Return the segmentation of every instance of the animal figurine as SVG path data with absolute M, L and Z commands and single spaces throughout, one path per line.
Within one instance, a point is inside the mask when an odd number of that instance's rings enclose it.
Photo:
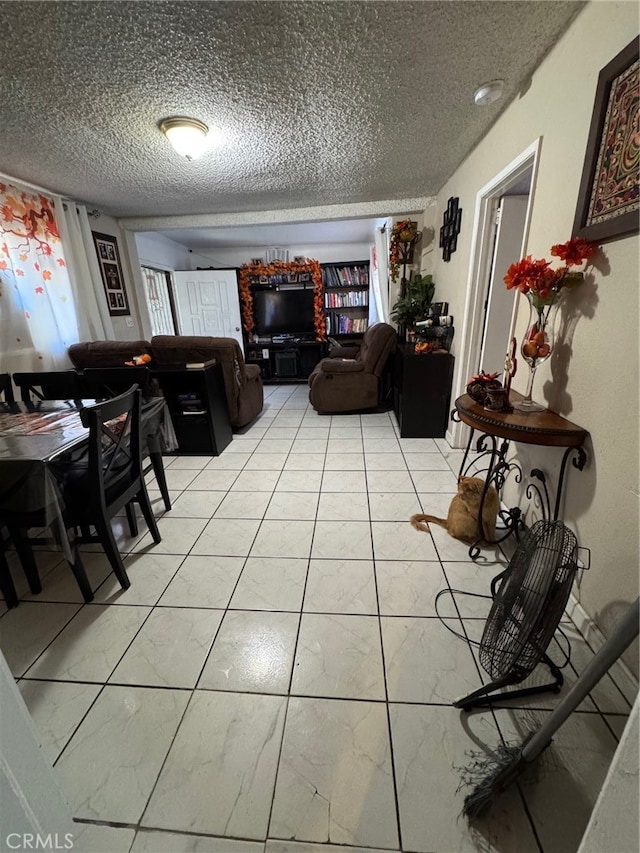
M 457 493 L 452 499 L 446 519 L 440 518 L 426 514 L 416 514 L 411 517 L 410 521 L 413 527 L 424 532 L 429 532 L 428 522 L 435 523 L 445 528 L 452 537 L 468 543 L 475 543 L 478 539 L 478 520 L 480 509 L 480 503 L 485 484 L 483 479 L 476 477 L 460 477 Z M 482 522 L 486 537 L 486 541 L 491 542 L 495 540 L 495 529 L 499 506 L 499 497 L 495 488 L 491 485 L 487 492 L 482 510 Z

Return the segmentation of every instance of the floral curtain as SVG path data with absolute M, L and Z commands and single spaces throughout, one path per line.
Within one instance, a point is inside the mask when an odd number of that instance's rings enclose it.
M 0 183 L 0 372 L 8 372 L 65 368 L 70 365 L 67 355 L 67 346 L 79 340 L 75 302 L 60 239 L 54 199 L 42 194 L 21 190 L 10 184 Z

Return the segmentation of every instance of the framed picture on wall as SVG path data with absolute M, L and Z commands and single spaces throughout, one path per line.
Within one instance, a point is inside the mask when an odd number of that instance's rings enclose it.
M 639 194 L 640 174 L 638 166 L 638 89 L 640 84 L 638 39 L 635 39 L 602 69 L 599 75 L 572 235 L 600 242 L 639 232 L 640 202 Z
M 110 316 L 119 316 L 130 315 L 129 306 L 116 238 L 111 235 L 96 232 L 92 232 L 94 242 Z

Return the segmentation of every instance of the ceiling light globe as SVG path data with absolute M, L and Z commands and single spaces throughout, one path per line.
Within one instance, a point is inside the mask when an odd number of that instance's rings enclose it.
M 204 153 L 206 146 L 206 140 L 209 128 L 199 120 L 181 117 L 174 117 L 160 121 L 160 128 L 167 137 L 174 150 L 179 154 L 189 160 L 197 159 Z
M 484 84 L 477 89 L 474 93 L 474 101 L 476 105 L 482 106 L 487 105 L 496 101 L 502 96 L 504 81 L 500 80 L 496 80 Z

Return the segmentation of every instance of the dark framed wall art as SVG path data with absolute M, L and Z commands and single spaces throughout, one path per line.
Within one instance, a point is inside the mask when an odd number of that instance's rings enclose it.
M 638 94 L 640 84 L 638 39 L 636 38 L 602 69 L 599 75 L 572 235 L 600 242 L 639 232 L 640 214 L 639 184 L 640 180 L 640 166 Z
M 130 311 L 116 238 L 111 235 L 96 232 L 92 232 L 95 247 L 106 296 L 110 316 L 119 316 L 130 315 Z

